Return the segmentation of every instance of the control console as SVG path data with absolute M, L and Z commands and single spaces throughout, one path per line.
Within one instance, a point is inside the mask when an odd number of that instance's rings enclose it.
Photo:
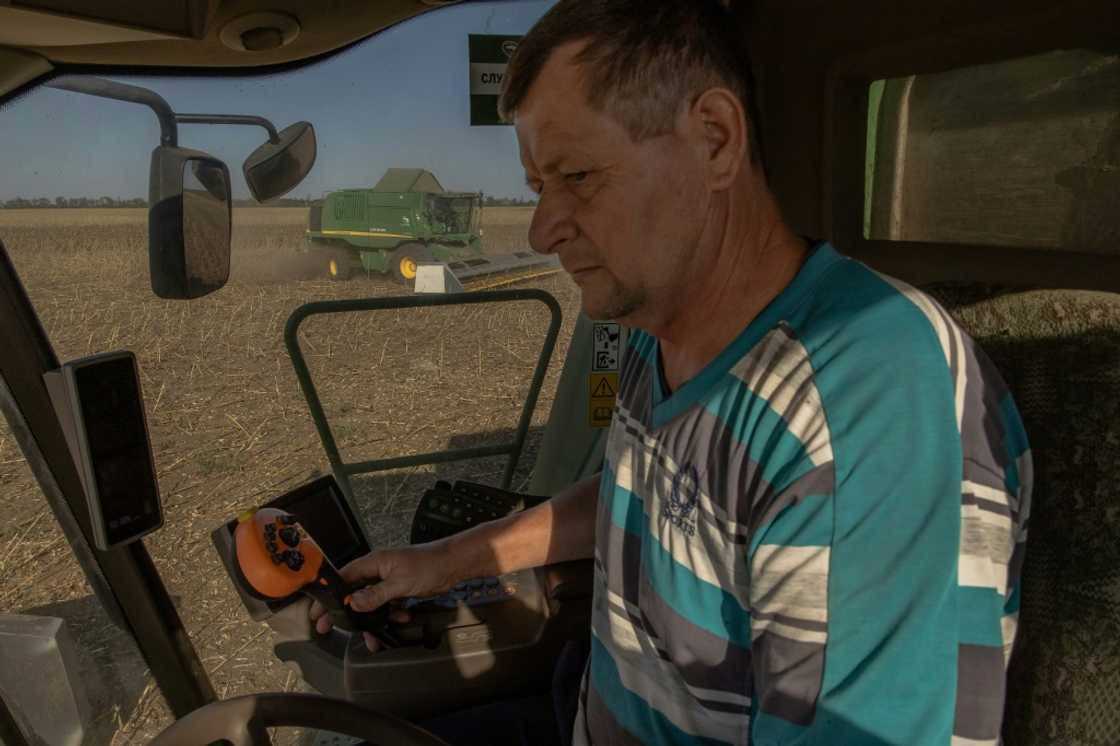
M 368 542 L 333 477 L 325 476 L 278 497 L 213 531 L 212 539 L 249 614 L 278 631 L 274 651 L 279 658 L 295 664 L 306 681 L 324 694 L 344 698 L 405 718 L 423 717 L 548 687 L 554 660 L 567 639 L 587 631 L 585 612 L 572 616 L 573 603 L 549 596 L 556 582 L 548 571 L 531 570 L 468 580 L 437 596 L 398 600 L 411 614 L 411 623 L 402 626 L 388 621 L 386 608 L 371 616 L 357 614 L 346 603 L 351 592 L 335 570 L 369 551 Z M 439 482 L 424 494 L 413 520 L 411 537 L 414 543 L 434 540 L 542 502 L 543 498 L 529 496 L 468 482 Z M 308 621 L 308 604 L 297 601 L 309 595 L 323 602 L 336 624 L 328 635 L 317 635 Z M 370 630 L 389 647 L 370 654 L 357 630 Z
M 276 508 L 265 508 L 246 512 L 240 517 L 234 533 L 233 557 L 239 583 L 250 593 L 259 598 L 277 600 L 303 594 L 321 603 L 336 627 L 347 632 L 368 631 L 376 635 L 385 645 L 398 646 L 404 644 L 406 638 L 388 622 L 388 608 L 384 607 L 367 613 L 356 612 L 350 605 L 351 594 L 355 589 L 347 584 L 316 542 L 293 514 Z

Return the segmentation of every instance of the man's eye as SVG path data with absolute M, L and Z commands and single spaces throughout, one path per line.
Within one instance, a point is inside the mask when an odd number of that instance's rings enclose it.
M 577 183 L 583 182 L 590 173 L 587 171 L 577 171 L 565 175 L 565 179 L 570 182 Z

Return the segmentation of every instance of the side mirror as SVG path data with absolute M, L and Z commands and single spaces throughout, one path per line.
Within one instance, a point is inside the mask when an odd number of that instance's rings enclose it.
M 300 121 L 280 131 L 275 142 L 269 141 L 257 148 L 246 160 L 243 165 L 244 177 L 255 201 L 264 202 L 281 197 L 300 183 L 313 167 L 317 153 L 317 143 L 313 127 L 309 122 Z
M 232 201 L 229 171 L 224 163 L 202 152 L 162 145 L 152 153 L 149 194 L 149 254 L 152 289 L 159 297 L 171 299 L 191 299 L 204 296 L 224 286 L 229 279 Z

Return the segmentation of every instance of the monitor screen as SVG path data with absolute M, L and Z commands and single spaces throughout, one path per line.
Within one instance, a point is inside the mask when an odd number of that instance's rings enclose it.
M 74 376 L 95 495 L 90 495 L 93 511 L 99 512 L 107 544 L 111 546 L 139 536 L 161 524 L 158 489 L 143 413 L 143 406 L 131 356 L 122 356 L 74 368 Z
M 270 505 L 287 511 L 295 515 L 308 533 L 319 545 L 332 564 L 339 568 L 368 551 L 364 538 L 344 507 L 344 501 L 333 478 L 328 476 L 302 486 L 273 501 Z

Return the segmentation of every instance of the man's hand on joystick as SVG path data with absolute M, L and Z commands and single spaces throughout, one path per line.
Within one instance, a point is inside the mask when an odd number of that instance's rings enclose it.
M 447 591 L 462 578 L 453 574 L 453 567 L 458 563 L 447 561 L 445 541 L 388 550 L 374 551 L 348 564 L 339 571 L 342 578 L 354 590 L 349 597 L 349 607 L 360 613 L 371 612 L 397 599 L 433 596 Z M 311 607 L 310 616 L 318 633 L 324 634 L 330 631 L 332 622 L 324 607 L 316 601 Z M 412 617 L 405 609 L 390 608 L 389 621 L 406 625 Z M 368 632 L 362 632 L 368 648 L 374 653 L 384 647 L 376 637 Z
M 376 611 L 384 602 L 370 603 L 367 590 L 360 593 L 358 603 L 351 603 L 351 590 L 357 584 L 347 580 L 331 563 L 313 537 L 309 536 L 295 516 L 276 508 L 265 508 L 246 512 L 240 517 L 234 535 L 234 555 L 248 589 L 264 599 L 283 599 L 302 592 L 312 598 L 318 614 L 349 631 L 373 631 L 381 635 L 383 642 L 392 645 L 403 643 L 387 625 L 391 620 L 388 610 Z M 368 643 L 372 636 L 365 634 Z M 368 582 L 364 577 L 358 583 Z

